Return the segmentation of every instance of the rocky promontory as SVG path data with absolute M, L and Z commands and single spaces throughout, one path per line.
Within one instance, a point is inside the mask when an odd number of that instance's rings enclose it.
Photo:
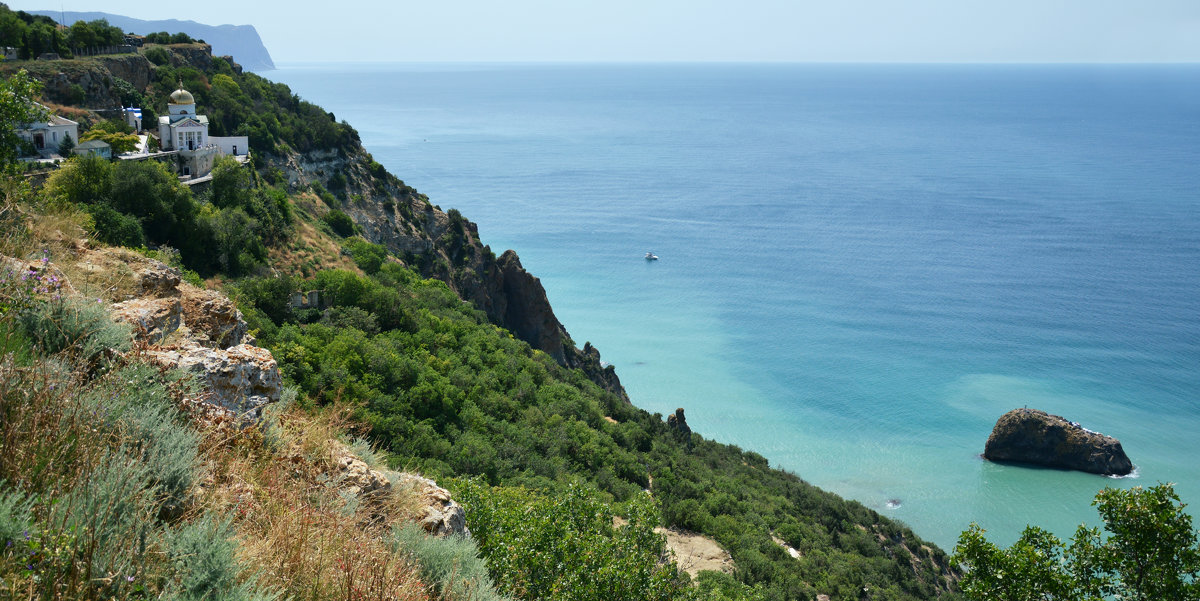
M 1133 470 L 1133 465 L 1117 439 L 1085 428 L 1062 417 L 1034 409 L 1023 408 L 1011 411 L 1000 417 L 987 441 L 983 457 L 991 461 L 1024 463 L 1056 468 L 1077 470 L 1104 475 L 1127 475 Z

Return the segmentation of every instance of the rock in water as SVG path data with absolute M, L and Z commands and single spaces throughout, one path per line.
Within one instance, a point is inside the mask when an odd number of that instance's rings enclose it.
M 984 458 L 994 461 L 1028 463 L 1050 467 L 1078 470 L 1103 475 L 1125 475 L 1131 472 L 1133 467 L 1120 442 L 1114 438 L 1084 428 L 1078 424 L 1040 410 L 1024 408 L 1011 411 L 1003 415 L 997 422 L 986 444 Z

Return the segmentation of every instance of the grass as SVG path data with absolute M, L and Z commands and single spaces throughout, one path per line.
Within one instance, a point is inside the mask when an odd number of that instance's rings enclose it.
M 0 363 L 0 537 L 0 598 L 76 599 L 163 596 L 181 599 L 268 599 L 278 595 L 309 599 L 429 599 L 418 570 L 406 554 L 395 552 L 384 539 L 392 527 L 419 514 L 413 500 L 402 486 L 368 499 L 350 499 L 335 476 L 333 452 L 346 425 L 344 410 L 314 413 L 298 408 L 287 409 L 268 428 L 242 428 L 231 422 L 178 411 L 197 390 L 187 377 L 146 365 L 134 354 L 106 373 L 96 375 L 80 353 L 68 348 L 54 355 L 39 345 L 36 360 L 20 366 L 10 353 Z
M 406 556 L 393 552 L 381 537 L 392 524 L 408 521 L 418 514 L 414 499 L 400 486 L 381 496 L 357 499 L 348 496 L 334 476 L 333 451 L 341 444 L 336 440 L 346 427 L 346 412 L 336 408 L 317 414 L 298 408 L 289 408 L 277 417 L 272 427 L 271 444 L 263 444 L 262 433 L 244 433 L 231 424 L 214 425 L 204 432 L 203 439 L 209 442 L 203 454 L 209 461 L 204 504 L 233 516 L 233 526 L 243 543 L 239 555 L 248 563 L 259 567 L 264 580 L 280 583 L 284 595 L 291 598 L 353 599 L 424 599 L 428 597 L 421 579 Z
M 128 250 L 91 249 L 73 242 L 64 230 L 79 234 L 77 215 L 68 210 L 35 210 L 25 205 L 10 215 L 22 237 L 4 240 L 4 251 L 39 266 L 36 277 L 7 272 L 0 280 L 0 524 L 0 599 L 223 599 L 255 601 L 283 598 L 319 600 L 424 599 L 469 599 L 430 591 L 413 556 L 393 545 L 391 530 L 423 514 L 412 490 L 396 485 L 373 495 L 351 496 L 339 476 L 335 453 L 352 447 L 374 466 L 383 469 L 387 459 L 353 436 L 348 408 L 335 405 L 318 411 L 293 404 L 272 409 L 267 423 L 246 428 L 194 400 L 199 390 L 190 376 L 152 366 L 129 341 L 127 328 L 111 321 L 97 295 L 112 300 L 128 295 L 136 286 L 134 270 L 143 257 Z M 71 286 L 49 287 L 50 273 L 85 281 L 89 300 L 67 293 Z

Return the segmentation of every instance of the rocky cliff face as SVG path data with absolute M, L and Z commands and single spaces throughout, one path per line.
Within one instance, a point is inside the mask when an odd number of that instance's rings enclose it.
M 1050 467 L 1078 470 L 1105 475 L 1126 475 L 1132 471 L 1133 465 L 1125 453 L 1120 442 L 1112 437 L 1088 430 L 1076 423 L 1040 410 L 1026 408 L 1009 411 L 998 420 L 986 444 L 984 457 L 992 461 L 1025 463 Z
M 152 64 L 142 56 L 135 54 L 101 58 L 93 62 L 74 65 L 73 71 L 61 71 L 41 77 L 44 85 L 43 95 L 54 102 L 69 104 L 72 98 L 72 86 L 77 85 L 82 88 L 86 96 L 85 105 L 92 109 L 117 109 L 121 108 L 120 95 L 116 88 L 115 76 L 128 81 L 137 89 L 144 89 L 150 82 Z
M 46 98 L 58 103 L 69 104 L 72 97 L 72 86 L 79 85 L 86 95 L 85 105 L 90 109 L 112 110 L 121 108 L 121 94 L 116 78 L 127 81 L 134 89 L 145 90 L 153 81 L 154 65 L 141 54 L 124 54 L 97 57 L 90 61 L 73 63 L 70 69 L 53 73 L 42 74 L 39 78 L 44 84 L 43 94 Z M 172 66 L 188 66 L 204 69 L 211 68 L 213 59 L 209 44 L 197 44 L 172 45 Z M 243 68 L 230 57 L 223 57 L 237 73 Z M 112 114 L 101 113 L 107 118 Z
M 363 230 L 364 237 L 373 242 L 385 245 L 425 277 L 436 278 L 448 284 L 462 299 L 473 303 L 494 323 L 509 330 L 517 337 L 548 354 L 565 367 L 582 369 L 599 386 L 629 400 L 613 368 L 601 363 L 599 351 L 589 344 L 579 349 L 555 315 L 539 280 L 523 268 L 516 253 L 510 249 L 498 257 L 479 239 L 477 226 L 453 210 L 446 212 L 430 203 L 429 199 L 386 171 L 360 147 L 356 152 L 341 154 L 335 152 L 313 153 L 272 158 L 270 163 L 283 171 L 292 187 L 300 187 L 316 182 L 328 187 L 335 173 L 345 178 L 345 188 L 336 191 L 349 201 L 342 208 Z

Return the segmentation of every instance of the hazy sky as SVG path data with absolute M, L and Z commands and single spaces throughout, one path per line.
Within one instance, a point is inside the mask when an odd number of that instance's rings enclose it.
M 148 19 L 180 18 L 211 24 L 254 24 L 276 61 L 346 60 L 415 61 L 724 61 L 1087 62 L 1200 61 L 1200 0 L 506 0 L 359 0 L 323 1 L 199 0 L 191 3 L 137 0 L 8 0 L 12 9 L 102 11 Z

